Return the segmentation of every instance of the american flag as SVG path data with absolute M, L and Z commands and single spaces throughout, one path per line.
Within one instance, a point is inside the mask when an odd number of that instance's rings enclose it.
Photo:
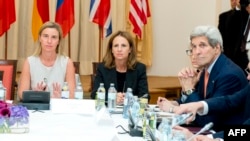
M 95 23 L 99 25 L 102 29 L 102 37 L 106 37 L 110 35 L 112 33 L 112 29 L 111 12 L 111 7 L 110 0 L 91 0 L 90 3 L 90 8 L 89 19 L 90 21 Z
M 134 28 L 133 31 L 137 36 L 139 36 L 140 39 L 142 35 L 142 28 L 146 23 L 147 25 L 147 18 L 150 17 L 150 11 L 149 7 L 148 0 L 131 0 L 130 3 L 129 19 Z

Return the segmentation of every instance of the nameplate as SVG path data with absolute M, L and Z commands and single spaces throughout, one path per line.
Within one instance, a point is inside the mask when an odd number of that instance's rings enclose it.
M 99 111 L 96 112 L 95 116 L 96 124 L 99 126 L 108 126 L 112 127 L 114 126 L 114 122 L 107 110 L 106 107 L 101 108 Z
M 87 100 L 69 99 L 51 99 L 50 102 L 50 109 L 52 112 L 53 113 L 59 113 L 68 114 L 66 113 L 73 114 L 78 114 L 89 115 L 91 116 L 95 114 L 95 101 L 93 100 Z

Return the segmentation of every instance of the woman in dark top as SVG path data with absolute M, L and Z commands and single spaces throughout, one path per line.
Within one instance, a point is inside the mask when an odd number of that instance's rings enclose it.
M 94 99 L 96 96 L 96 92 L 98 88 L 100 83 L 104 83 L 104 86 L 106 90 L 106 102 L 108 97 L 107 93 L 110 83 L 114 83 L 117 91 L 117 104 L 122 104 L 123 102 L 126 90 L 129 87 L 133 89 L 133 94 L 139 97 L 144 96 L 142 95 L 148 94 L 148 85 L 146 71 L 146 66 L 142 63 L 138 62 L 136 55 L 136 48 L 132 36 L 127 32 L 123 31 L 119 31 L 112 35 L 108 43 L 108 47 L 107 48 L 106 53 L 103 59 L 103 62 L 98 65 L 96 75 L 94 81 L 94 85 L 93 90 L 91 94 L 91 98 Z M 148 97 L 149 99 L 149 94 Z

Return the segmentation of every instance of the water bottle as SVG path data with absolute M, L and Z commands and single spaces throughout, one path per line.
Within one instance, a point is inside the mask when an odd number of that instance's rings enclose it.
M 162 118 L 162 121 L 158 127 L 158 129 L 161 134 L 160 140 L 167 141 L 167 140 L 171 140 L 172 136 L 172 120 L 169 116 L 169 118 Z
M 153 132 L 155 133 L 155 131 L 157 127 L 157 117 L 156 112 L 153 111 L 153 109 L 150 109 L 149 116 L 149 125 Z
M 66 83 L 65 81 L 62 88 L 61 97 L 61 98 L 66 99 L 70 98 L 69 97 L 69 89 L 67 81 Z
M 150 138 L 148 134 L 147 133 L 147 126 L 149 125 L 149 121 L 147 115 L 146 111 L 145 113 L 144 111 L 143 116 L 142 125 L 143 139 L 148 141 L 149 139 L 150 141 Z
M 116 96 L 117 92 L 114 86 L 114 83 L 110 83 L 110 86 L 108 90 L 108 108 L 109 112 L 111 112 L 115 110 L 116 106 Z
M 6 99 L 6 89 L 3 84 L 1 80 L 0 82 L 0 100 L 1 100 L 5 101 Z
M 185 134 L 181 131 L 177 130 L 173 130 L 172 135 L 171 141 L 186 141 L 186 139 Z
M 124 100 L 123 113 L 123 118 L 128 119 L 129 115 L 128 111 L 130 106 L 131 106 L 131 104 L 133 97 L 132 89 L 131 88 L 127 88 L 127 89 Z
M 83 99 L 84 95 L 83 88 L 82 89 L 82 84 L 79 82 L 78 81 L 75 91 L 75 99 Z
M 131 107 L 130 107 L 132 119 L 133 119 L 135 125 L 134 126 L 136 127 L 139 120 L 140 114 L 140 104 L 138 100 L 138 96 L 134 96 L 133 98 L 133 102 Z
M 104 83 L 100 83 L 100 85 L 97 91 L 97 107 L 98 109 L 104 106 L 105 106 L 105 94 L 106 92 L 104 87 Z
M 156 132 L 157 116 L 155 112 L 154 113 L 153 108 L 149 108 L 151 109 L 146 109 L 145 113 L 144 111 L 143 120 L 143 125 L 142 123 L 143 127 L 142 125 L 143 136 L 144 140 L 150 141 L 152 140 L 152 136 L 154 136 L 155 138 Z

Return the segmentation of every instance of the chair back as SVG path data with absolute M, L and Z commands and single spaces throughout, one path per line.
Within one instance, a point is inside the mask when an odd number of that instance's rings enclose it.
M 79 70 L 80 62 L 73 62 L 75 69 L 75 75 L 76 85 L 80 82 L 81 82 L 80 76 L 79 72 L 80 74 Z
M 3 79 L 3 77 L 4 71 L 1 71 L 0 69 L 0 81 L 4 80 Z
M 78 74 L 79 74 L 79 68 L 80 62 L 73 62 L 75 69 L 75 73 Z
M 6 100 L 14 100 L 15 93 L 16 79 L 16 74 L 17 60 L 4 60 L 0 59 L 0 71 L 2 71 L 2 80 L 3 84 L 6 89 L 7 93 L 6 94 Z
M 97 68 L 100 63 L 101 62 L 92 62 L 93 72 L 93 74 L 97 74 L 96 73 Z
M 91 75 L 91 90 L 89 91 L 92 91 L 94 86 L 94 81 L 96 74 L 97 68 L 100 63 L 101 62 L 92 62 L 93 71 Z

